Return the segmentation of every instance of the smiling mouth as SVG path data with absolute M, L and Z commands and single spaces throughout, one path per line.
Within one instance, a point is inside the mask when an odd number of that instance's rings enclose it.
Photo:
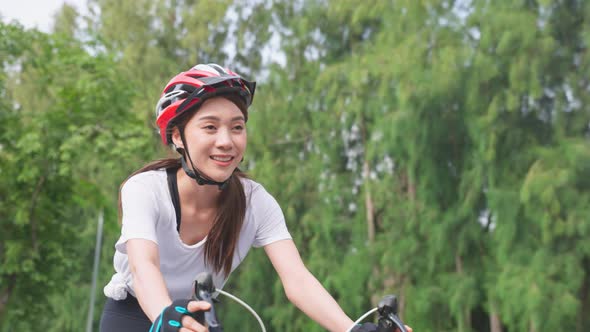
M 234 159 L 234 157 L 230 156 L 225 157 L 211 156 L 210 155 L 210 159 L 217 161 L 224 162 L 228 162 Z

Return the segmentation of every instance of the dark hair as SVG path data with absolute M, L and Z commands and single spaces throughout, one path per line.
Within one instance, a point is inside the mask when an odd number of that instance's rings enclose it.
M 216 272 L 222 272 L 227 277 L 231 271 L 234 253 L 245 216 L 246 208 L 246 200 L 244 188 L 240 179 L 249 177 L 237 167 L 231 177 L 227 186 L 222 190 L 218 200 L 218 207 L 214 222 L 212 227 L 208 234 L 204 254 L 206 264 L 211 265 Z M 173 168 L 177 168 L 181 167 L 181 163 L 180 158 L 168 158 L 150 162 L 131 174 L 121 185 L 121 188 L 129 178 L 137 174 L 153 170 Z M 198 105 L 194 108 L 184 113 L 186 115 L 179 118 L 174 125 L 168 127 L 170 131 L 175 127 L 184 128 L 185 123 L 198 111 Z M 240 98 L 232 94 L 221 96 L 235 103 L 246 116 L 247 108 Z M 120 192 L 119 195 L 119 216 L 122 217 L 122 206 Z

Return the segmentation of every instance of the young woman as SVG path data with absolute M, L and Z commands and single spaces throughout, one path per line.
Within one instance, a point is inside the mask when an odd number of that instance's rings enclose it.
M 181 158 L 154 161 L 130 176 L 121 187 L 120 204 L 122 215 L 121 235 L 115 246 L 114 266 L 116 272 L 104 290 L 108 299 L 103 311 L 100 330 L 104 332 L 166 331 L 201 332 L 209 330 L 195 319 L 196 314 L 209 308 L 209 304 L 201 301 L 190 301 L 193 281 L 198 274 L 205 271 L 212 273 L 215 287 L 221 288 L 229 275 L 242 261 L 251 247 L 263 247 L 278 274 L 290 301 L 329 331 L 345 332 L 353 322 L 304 265 L 287 229 L 281 209 L 275 199 L 259 184 L 247 178 L 238 168 L 246 150 L 248 109 L 254 96 L 255 84 L 216 64 L 200 64 L 174 77 L 165 87 L 156 108 L 157 122 L 163 143 L 174 146 Z

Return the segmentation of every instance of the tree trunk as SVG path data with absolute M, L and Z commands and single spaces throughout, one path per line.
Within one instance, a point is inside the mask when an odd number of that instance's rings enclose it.
M 531 319 L 530 322 L 529 332 L 538 332 L 538 330 L 537 330 L 535 322 Z
M 491 304 L 490 321 L 490 327 L 491 331 L 489 332 L 503 332 L 501 321 L 500 317 L 497 311 L 495 304 Z
M 576 329 L 577 332 L 584 332 L 590 330 L 590 321 L 588 313 L 590 312 L 590 259 L 586 257 L 583 261 L 585 276 L 579 292 L 580 296 L 580 302 L 581 302 Z
M 34 252 L 38 252 L 37 228 L 37 223 L 34 214 L 38 198 L 45 180 L 45 176 L 41 176 L 37 183 L 31 199 L 31 204 L 29 210 L 29 221 L 31 228 L 31 237 L 32 247 Z
M 461 311 L 461 315 L 459 323 L 459 331 L 470 331 L 471 329 L 471 313 L 469 309 L 470 308 L 463 308 Z M 463 264 L 461 256 L 459 254 L 455 254 L 455 259 L 456 271 L 458 275 L 463 275 L 464 273 L 463 268 Z
M 411 202 L 415 202 L 416 198 L 416 187 L 415 183 L 413 183 L 409 175 L 407 174 L 406 173 L 407 183 L 407 194 Z
M 366 220 L 367 226 L 367 236 L 369 243 L 373 243 L 375 236 L 375 210 L 371 194 L 370 179 L 370 167 L 368 158 L 367 153 L 367 135 L 366 120 L 363 114 L 361 114 L 360 125 L 361 134 L 361 138 L 364 150 L 364 154 L 362 175 L 363 179 L 365 195 Z
M 365 188 L 365 197 L 366 217 L 367 227 L 368 241 L 372 243 L 375 237 L 375 215 L 374 206 L 371 194 L 369 182 L 369 172 L 370 168 L 367 160 L 365 159 L 363 163 L 363 173 Z
M 16 285 L 16 274 L 12 274 L 7 277 L 7 283 L 6 288 L 3 289 L 0 293 L 0 318 L 2 318 L 4 314 L 6 309 L 6 305 L 7 305 L 9 301 L 13 291 Z

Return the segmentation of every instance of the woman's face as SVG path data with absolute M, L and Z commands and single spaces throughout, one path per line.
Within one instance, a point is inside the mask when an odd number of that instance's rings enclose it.
M 214 97 L 205 101 L 198 110 L 187 123 L 184 129 L 185 138 L 188 146 L 188 151 L 195 167 L 207 176 L 216 181 L 221 182 L 227 180 L 241 161 L 247 145 L 247 135 L 244 116 L 240 109 L 232 102 L 222 97 Z M 178 130 L 174 130 L 172 138 L 177 147 L 184 147 Z

